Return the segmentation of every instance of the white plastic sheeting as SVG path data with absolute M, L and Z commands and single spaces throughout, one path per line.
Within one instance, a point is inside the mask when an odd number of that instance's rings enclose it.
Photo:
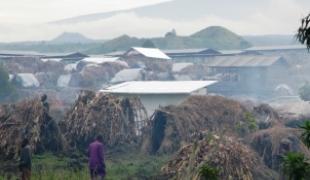
M 178 81 L 187 81 L 194 80 L 188 75 L 174 75 L 175 80 Z
M 39 87 L 40 85 L 39 81 L 37 79 L 34 74 L 28 73 L 20 73 L 18 74 L 17 75 L 17 76 L 21 81 L 23 87 Z
M 125 69 L 117 73 L 111 81 L 112 83 L 116 83 L 128 81 L 132 81 L 143 80 L 141 79 L 142 77 L 142 69 L 138 68 L 134 69 Z
M 128 55 L 129 53 L 129 55 L 133 53 L 133 51 L 137 51 L 136 52 L 141 54 L 146 57 L 150 58 L 161 59 L 167 60 L 172 59 L 164 53 L 159 49 L 155 48 L 147 48 L 137 47 L 133 47 L 132 49 L 127 52 Z
M 77 68 L 77 66 L 79 62 L 74 63 L 68 64 L 64 67 L 64 69 L 67 73 L 68 72 L 72 72 L 76 70 Z
M 63 60 L 60 58 L 42 58 L 41 61 L 46 62 L 50 61 L 59 62 Z
M 193 65 L 193 63 L 174 63 L 172 69 L 173 72 L 179 72 L 188 67 Z
M 87 57 L 89 58 L 85 58 L 81 61 L 88 63 L 101 64 L 107 62 L 114 62 L 118 60 L 120 58 L 116 57 Z
M 60 87 L 68 87 L 71 79 L 71 74 L 67 74 L 69 75 L 62 75 L 58 78 L 57 82 L 57 86 Z
M 15 76 L 13 74 L 9 74 L 9 81 L 12 82 L 12 80 L 13 80 Z
M 217 82 L 215 81 L 130 81 L 132 82 L 127 82 L 112 86 L 107 88 L 103 90 L 100 90 L 103 92 L 119 94 L 190 94 L 194 92 L 202 89 L 206 87 L 215 83 Z

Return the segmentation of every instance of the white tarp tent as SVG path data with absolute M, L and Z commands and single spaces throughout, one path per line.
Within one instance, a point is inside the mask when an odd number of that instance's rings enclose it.
M 21 82 L 22 86 L 27 88 L 30 87 L 39 87 L 40 85 L 39 81 L 37 79 L 34 74 L 28 73 L 19 73 L 18 75 L 17 73 L 17 77 Z
M 136 68 L 134 69 L 126 69 L 122 70 L 115 75 L 111 81 L 111 83 L 117 83 L 129 81 L 133 81 L 142 80 L 143 76 L 143 70 L 140 68 Z

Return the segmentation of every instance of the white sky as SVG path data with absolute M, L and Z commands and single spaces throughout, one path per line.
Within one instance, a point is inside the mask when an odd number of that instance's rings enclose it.
M 175 28 L 178 34 L 183 35 L 188 35 L 209 26 L 216 25 L 223 26 L 241 35 L 266 34 L 294 34 L 299 25 L 299 20 L 310 11 L 310 7 L 306 6 L 300 2 L 302 0 L 270 0 L 270 2 L 264 9 L 260 9 L 240 19 L 234 19 L 224 18 L 216 14 L 209 15 L 195 20 L 187 21 L 180 21 L 157 18 L 141 17 L 133 13 L 119 14 L 109 18 L 97 21 L 70 25 L 49 25 L 45 23 L 79 15 L 125 9 L 167 1 L 170 0 L 0 0 L 0 42 L 25 41 L 44 40 L 48 40 L 53 38 L 65 31 L 68 32 L 77 32 L 94 39 L 110 39 L 125 34 L 140 37 L 147 37 L 162 36 L 168 31 Z
M 117 10 L 125 9 L 130 8 L 163 2 L 168 0 L 0 0 L 0 22 L 13 23 L 22 23 L 47 22 L 55 20 L 87 14 Z

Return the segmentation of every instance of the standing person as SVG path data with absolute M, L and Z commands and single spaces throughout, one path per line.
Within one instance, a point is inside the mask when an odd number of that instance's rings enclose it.
M 96 140 L 90 144 L 88 149 L 89 161 L 89 167 L 91 178 L 92 180 L 96 180 L 98 177 L 102 180 L 104 179 L 106 173 L 105 171 L 104 152 L 103 137 L 100 135 L 99 134 L 96 138 Z
M 20 159 L 19 167 L 21 172 L 21 179 L 24 180 L 30 180 L 31 178 L 31 163 L 32 165 L 31 158 L 31 149 L 29 144 L 29 140 L 25 138 L 22 142 L 21 146 Z

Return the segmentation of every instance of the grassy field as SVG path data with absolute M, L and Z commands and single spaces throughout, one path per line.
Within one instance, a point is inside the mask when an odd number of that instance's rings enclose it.
M 106 163 L 107 169 L 107 174 L 106 179 L 109 180 L 136 179 L 151 179 L 158 174 L 163 164 L 169 160 L 169 156 L 148 156 L 137 154 L 132 153 L 125 155 L 114 155 L 107 158 Z M 64 157 L 59 156 L 55 156 L 51 154 L 46 154 L 42 155 L 37 155 L 33 157 L 33 161 L 32 180 L 89 180 L 89 173 L 87 167 L 87 159 L 83 157 L 79 159 L 79 162 L 75 162 L 71 159 Z M 16 173 L 12 173 L 11 179 L 13 180 L 18 179 Z M 9 178 L 6 176 L 0 176 L 0 180 L 5 180 Z M 79 168 L 75 168 L 75 166 L 80 166 Z

